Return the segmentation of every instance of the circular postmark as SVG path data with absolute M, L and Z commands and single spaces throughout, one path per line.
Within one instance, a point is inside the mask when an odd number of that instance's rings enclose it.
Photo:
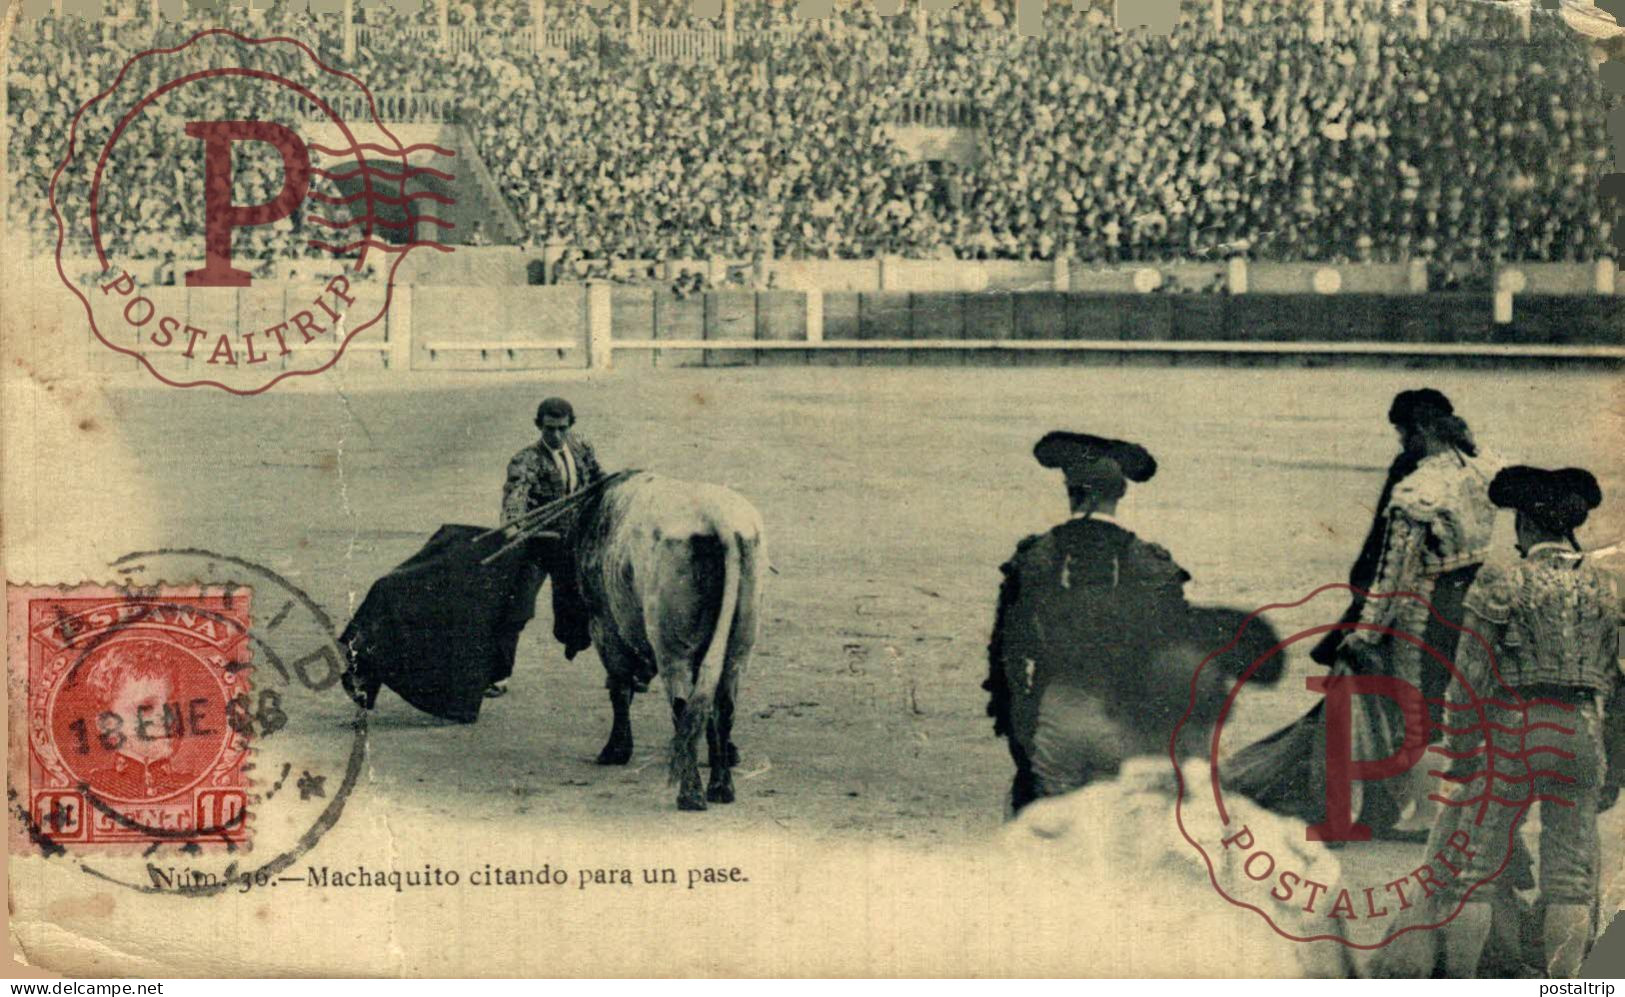
M 1250 622 L 1265 612 L 1298 610 L 1326 592 L 1350 594 L 1407 607 L 1405 628 L 1348 620 L 1307 627 L 1277 643 L 1240 673 L 1213 727 L 1207 784 L 1188 785 L 1180 778 L 1176 816 L 1181 832 L 1206 863 L 1212 885 L 1225 901 L 1264 919 L 1277 934 L 1296 942 L 1336 941 L 1357 950 L 1379 950 L 1405 935 L 1440 928 L 1458 916 L 1475 895 L 1503 888 L 1526 858 L 1518 838 L 1519 822 L 1538 801 L 1561 804 L 1562 777 L 1543 763 L 1542 755 L 1562 754 L 1561 740 L 1576 733 L 1571 725 L 1530 719 L 1532 706 L 1568 708 L 1559 703 L 1523 697 L 1500 681 L 1492 647 L 1483 636 L 1450 620 L 1415 593 L 1371 594 L 1337 583 L 1316 589 L 1297 602 L 1268 605 L 1249 615 L 1228 644 L 1209 653 L 1199 670 L 1237 645 Z M 1261 668 L 1292 645 L 1336 630 L 1367 633 L 1385 648 L 1386 669 L 1342 665 L 1303 681 L 1320 701 L 1295 724 L 1253 745 L 1225 742 L 1226 724 L 1245 685 Z M 1377 841 L 1367 803 L 1385 793 L 1390 821 L 1410 802 L 1439 804 L 1425 841 Z M 1447 634 L 1457 642 L 1450 654 L 1420 638 L 1431 618 L 1433 634 Z M 1194 713 L 1189 709 L 1174 728 L 1175 746 Z M 1442 669 L 1444 683 L 1421 678 L 1425 669 Z M 1242 749 L 1251 757 L 1241 771 L 1230 768 Z M 1326 845 L 1340 848 L 1336 863 L 1326 863 Z M 1249 799 L 1238 785 L 1265 801 Z
M 28 771 L 13 771 L 12 805 L 20 836 L 48 857 L 65 858 L 93 877 L 140 891 L 195 897 L 276 886 L 290 869 L 337 823 L 360 774 L 366 747 L 366 716 L 337 687 L 346 658 L 326 613 L 296 585 L 266 566 L 208 550 L 172 549 L 132 553 L 112 562 L 122 584 L 11 593 L 13 617 L 26 620 Z
M 390 307 L 395 271 L 414 248 L 451 252 L 437 237 L 454 226 L 443 218 L 454 174 L 436 167 L 456 153 L 429 141 L 403 146 L 385 123 L 373 95 L 358 77 L 327 64 L 305 43 L 288 37 L 254 38 L 220 27 L 199 32 L 178 46 L 146 50 L 131 57 L 106 89 L 89 97 L 72 118 L 66 155 L 53 177 L 48 198 L 59 229 L 56 256 L 59 276 L 84 307 L 90 330 L 103 346 L 135 359 L 161 382 L 178 387 L 212 386 L 240 395 L 257 394 L 290 377 L 320 373 L 336 364 L 353 338 L 380 324 Z

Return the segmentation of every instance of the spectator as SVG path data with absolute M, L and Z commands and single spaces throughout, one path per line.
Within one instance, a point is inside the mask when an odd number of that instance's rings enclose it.
M 381 14 L 350 67 L 377 93 L 455 95 L 467 129 L 529 241 L 578 246 L 566 274 L 592 272 L 576 260 L 750 258 L 761 246 L 775 258 L 901 256 L 1044 259 L 1065 251 L 1088 260 L 1221 259 L 1244 241 L 1257 259 L 1389 261 L 1438 253 L 1482 271 L 1491 260 L 1590 260 L 1608 252 L 1613 236 L 1597 182 L 1610 165 L 1606 95 L 1586 44 L 1538 10 L 1531 44 L 1513 44 L 1516 24 L 1492 3 L 1436 4 L 1427 41 L 1381 0 L 1355 0 L 1318 43 L 1283 4 L 1254 0 L 1229 2 L 1226 34 L 1211 31 L 1206 0 L 1185 0 L 1189 16 L 1167 37 L 1113 31 L 1099 4 L 1050 4 L 1050 35 L 1010 44 L 1011 0 L 976 0 L 930 16 L 923 46 L 909 19 L 882 19 L 866 2 L 843 3 L 827 23 L 797 28 L 786 2 L 739 0 L 734 59 L 669 62 L 626 45 L 624 0 L 577 3 L 550 16 L 549 28 L 595 31 L 602 45 L 558 58 L 523 51 L 529 4 L 513 0 L 455 2 L 449 20 L 467 31 L 446 51 L 425 48 L 416 32 L 436 22 L 433 3 L 408 16 Z M 14 213 L 45 240 L 56 234 L 46 196 L 74 110 L 115 74 L 129 53 L 74 18 L 14 42 L 9 79 Z M 256 106 L 270 99 L 251 84 L 219 80 L 174 91 L 142 117 L 115 154 L 103 228 L 129 256 L 158 258 L 179 230 L 202 232 L 196 142 L 171 124 L 218 103 L 224 87 Z M 935 107 L 946 93 L 980 122 L 976 164 L 932 170 L 910 160 L 888 128 L 912 108 Z M 266 14 L 271 27 L 316 41 L 329 59 L 339 50 L 336 23 L 279 5 Z M 643 28 L 713 29 L 717 20 L 694 17 L 689 0 L 642 2 Z M 235 182 L 240 204 L 268 197 L 279 177 L 270 161 L 245 156 Z M 98 105 L 80 121 L 80 136 L 107 135 L 116 119 Z M 256 255 L 273 243 L 263 227 L 238 233 Z M 184 39 L 184 25 L 165 25 L 160 34 Z

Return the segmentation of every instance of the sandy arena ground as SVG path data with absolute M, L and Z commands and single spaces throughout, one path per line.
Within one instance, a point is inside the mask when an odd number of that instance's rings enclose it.
M 662 694 L 640 697 L 633 710 L 638 753 L 626 769 L 593 765 L 610 723 L 600 666 L 591 653 L 567 664 L 550 639 L 546 604 L 522 643 L 512 690 L 470 727 L 432 721 L 386 691 L 371 718 L 366 762 L 341 818 L 278 888 L 198 904 L 115 889 L 69 910 L 60 905 L 98 888 L 71 862 L 31 860 L 12 889 L 31 955 L 90 971 L 114 949 L 148 970 L 201 965 L 184 938 L 250 930 L 267 941 L 241 966 L 223 945 L 211 972 L 286 972 L 296 950 L 302 972 L 472 973 L 737 971 L 828 974 L 1258 972 L 1235 932 L 1262 933 L 1268 958 L 1284 952 L 1262 924 L 1201 890 L 1173 914 L 1148 914 L 1133 928 L 1077 922 L 1113 883 L 1058 885 L 1049 898 L 1059 932 L 1040 964 L 1020 961 L 1010 939 L 1044 940 L 998 914 L 1032 898 L 1008 895 L 1007 852 L 982 846 L 998 834 L 1012 765 L 984 712 L 985 651 L 1001 564 L 1018 540 L 1066 514 L 1060 476 L 1033 463 L 1030 446 L 1046 429 L 1066 427 L 1143 441 L 1161 462 L 1156 480 L 1133 489 L 1119 512 L 1141 535 L 1164 544 L 1193 576 L 1193 601 L 1250 608 L 1293 601 L 1346 576 L 1396 442 L 1384 416 L 1394 391 L 1429 383 L 1448 392 L 1485 445 L 1514 460 L 1595 468 L 1610 499 L 1581 536 L 1588 547 L 1606 546 L 1625 532 L 1618 372 L 1171 367 L 969 368 L 803 367 L 449 377 L 433 387 L 343 370 L 332 375 L 253 398 L 34 378 L 9 399 L 8 462 L 31 469 L 27 481 L 9 481 L 13 581 L 78 579 L 134 549 L 199 547 L 262 564 L 305 590 L 341 627 L 376 578 L 413 553 L 441 522 L 495 524 L 506 461 L 536 436 L 530 419 L 541 396 L 568 395 L 605 463 L 729 484 L 755 502 L 766 520 L 772 564 L 766 621 L 740 700 L 738 803 L 679 815 L 663 764 L 671 725 Z M 719 929 L 739 942 L 726 956 L 609 942 L 605 926 L 649 915 L 652 893 L 590 890 L 326 893 L 302 878 L 310 867 L 542 866 L 746 864 L 753 878 L 716 925 L 708 893 L 678 889 L 657 902 L 697 940 Z M 288 686 L 288 726 L 259 743 L 292 767 L 274 802 L 271 771 L 256 772 L 263 835 L 301 833 L 327 799 L 293 794 L 293 774 L 326 774 L 330 794 L 351 737 L 351 706 L 336 686 L 314 695 Z M 1312 704 L 1302 645 L 1278 688 L 1243 692 L 1221 746 L 1229 751 L 1293 719 Z M 1413 847 L 1366 844 L 1338 852 L 1348 883 L 1380 882 L 1411 866 Z M 1336 619 L 1343 602 L 1335 594 L 1267 617 L 1285 634 Z M 1605 818 L 1606 868 L 1617 907 L 1625 806 Z M 255 626 L 275 627 L 281 596 L 256 588 Z M 169 948 L 148 948 L 151 917 L 183 927 Z M 611 964 L 559 955 L 614 949 Z M 291 649 L 316 637 L 281 628 Z
M 1269 369 L 1146 369 L 762 368 L 481 381 L 470 377 L 444 388 L 276 391 L 254 398 L 144 389 L 114 397 L 127 445 L 142 456 L 164 543 L 208 547 L 263 563 L 301 585 L 342 625 L 374 579 L 411 554 L 440 522 L 494 523 L 506 460 L 533 439 L 533 406 L 545 393 L 567 394 L 605 463 L 725 483 L 751 499 L 764 514 L 773 566 L 766 623 L 744 687 L 737 738 L 743 754 L 739 804 L 715 809 L 708 819 L 738 830 L 767 825 L 817 837 L 876 836 L 922 845 L 982 838 L 998 827 L 1010 764 L 984 713 L 985 650 L 1001 563 L 1021 536 L 1049 527 L 1065 513 L 1060 477 L 1031 461 L 1030 445 L 1047 428 L 1068 427 L 1143 441 L 1161 462 L 1156 480 L 1133 489 L 1120 512 L 1143 535 L 1166 545 L 1193 576 L 1191 599 L 1248 608 L 1300 599 L 1319 584 L 1344 580 L 1395 444 L 1384 413 L 1394 390 L 1429 383 L 1449 392 L 1484 444 L 1513 459 L 1594 467 L 1608 496 L 1625 494 L 1625 464 L 1618 455 L 1621 411 L 1617 377 L 1605 372 L 1484 372 Z M 670 725 L 662 695 L 641 696 L 633 708 L 638 752 L 626 770 L 593 766 L 610 718 L 595 655 L 566 663 L 548 635 L 546 597 L 522 644 L 511 692 L 466 728 L 427 719 L 386 691 L 373 719 L 368 773 L 357 794 L 428 814 L 617 828 L 672 819 L 663 761 Z M 1266 733 L 1312 703 L 1300 677 L 1313 671 L 1299 647 L 1280 690 L 1242 697 L 1227 748 Z M 1342 606 L 1333 595 L 1269 618 L 1284 633 L 1334 619 Z M 1584 531 L 1583 542 L 1596 547 L 1621 536 L 1625 502 L 1615 497 Z M 341 726 L 345 700 L 333 689 L 331 730 Z

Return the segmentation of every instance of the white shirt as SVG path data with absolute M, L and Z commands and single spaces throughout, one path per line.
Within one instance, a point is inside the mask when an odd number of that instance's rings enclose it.
M 573 493 L 577 488 L 578 480 L 575 463 L 567 444 L 556 450 L 548 450 L 560 472 L 564 487 L 564 494 L 568 495 Z

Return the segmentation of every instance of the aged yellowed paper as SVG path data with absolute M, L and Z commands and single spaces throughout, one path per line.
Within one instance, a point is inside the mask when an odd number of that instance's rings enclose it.
M 1 305 L 9 941 L 27 965 L 82 976 L 1573 976 L 1624 897 L 1625 694 L 1621 691 L 1622 322 L 1607 60 L 1623 44 L 1612 16 L 1578 0 L 1234 0 L 824 4 L 686 0 L 75 4 L 61 0 L 7 9 L 4 280 Z

